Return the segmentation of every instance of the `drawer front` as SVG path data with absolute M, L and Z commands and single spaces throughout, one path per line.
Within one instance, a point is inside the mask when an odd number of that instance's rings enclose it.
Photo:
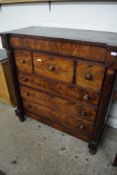
M 100 96 L 94 92 L 90 91 L 91 90 L 86 90 L 79 88 L 76 86 L 71 85 L 59 82 L 53 81 L 51 81 L 47 79 L 45 79 L 40 76 L 39 77 L 35 76 L 30 76 L 19 73 L 18 76 L 20 84 L 23 85 L 40 90 L 40 89 L 46 91 L 55 95 L 63 97 L 68 99 L 72 99 L 75 100 L 80 101 L 86 104 L 93 105 L 97 106 L 99 102 Z
M 45 106 L 52 110 L 61 111 L 65 114 L 69 115 L 67 116 L 72 116 L 74 118 L 81 118 L 89 121 L 94 122 L 96 118 L 96 111 L 92 108 L 87 107 L 74 102 L 74 103 L 65 99 L 49 94 L 42 91 L 36 91 L 29 88 L 24 87 L 20 87 L 21 97 L 27 101 L 29 101 L 41 105 Z
M 82 87 L 84 88 L 88 88 L 92 89 L 96 91 L 101 91 L 101 88 L 103 83 L 105 71 L 105 67 L 103 65 L 88 63 L 90 62 L 79 62 L 81 61 L 77 62 L 77 66 L 76 81 L 77 85 Z
M 38 53 L 34 53 L 33 55 L 34 65 L 35 74 L 37 75 L 41 75 L 45 77 L 53 79 L 62 81 L 70 83 L 72 83 L 73 77 L 73 61 L 72 59 L 68 59 L 63 57 L 61 57 L 50 55 Z
M 48 39 L 44 39 L 40 38 L 41 39 L 25 37 L 20 37 L 12 36 L 10 39 L 10 43 L 13 48 L 25 48 L 38 50 L 52 52 L 50 53 L 55 53 L 64 54 L 64 55 L 80 57 L 87 58 L 90 60 L 96 60 L 101 62 L 106 61 L 106 49 L 102 47 L 99 47 L 91 45 L 87 45 L 79 43 L 66 41 L 62 42 L 62 40 L 60 41 Z
M 23 72 L 30 73 L 31 75 L 32 71 L 32 60 L 30 52 L 26 51 L 20 51 L 22 50 L 18 51 L 20 50 L 15 50 L 14 53 L 15 60 L 17 69 L 18 71 Z
M 42 105 L 34 104 L 33 100 L 31 103 L 24 101 L 24 109 L 26 114 L 30 117 L 32 117 L 31 113 L 32 113 L 38 116 L 37 117 L 35 116 L 37 120 L 42 121 L 46 119 L 46 124 L 53 123 L 53 125 L 52 126 L 58 129 L 56 126 L 58 125 L 58 124 L 64 128 L 65 128 L 65 131 L 68 130 L 72 133 L 72 135 L 79 137 L 77 138 L 82 138 L 82 139 L 87 141 L 90 140 L 91 135 L 93 130 L 93 125 L 90 124 L 90 123 L 80 119 L 75 119 L 71 117 L 70 117 L 66 114 L 64 114 L 61 112 L 60 111 L 58 112 L 47 107 Z M 38 117 L 39 116 L 41 117 Z

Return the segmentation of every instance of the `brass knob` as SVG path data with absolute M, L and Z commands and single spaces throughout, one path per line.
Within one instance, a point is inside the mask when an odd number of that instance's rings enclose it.
M 20 63 L 24 64 L 25 62 L 26 61 L 22 59 L 21 58 Z
M 80 111 L 82 112 L 80 113 L 82 116 L 86 116 L 88 114 L 84 111 Z
M 83 97 L 84 100 L 88 100 L 89 98 L 89 97 L 86 93 Z
M 51 65 L 49 65 L 48 68 L 49 71 L 54 71 L 55 70 L 55 66 Z
M 91 73 L 87 73 L 85 76 L 85 79 L 88 80 L 92 80 L 93 77 Z
M 79 129 L 83 130 L 84 129 L 84 125 L 82 123 L 79 127 Z

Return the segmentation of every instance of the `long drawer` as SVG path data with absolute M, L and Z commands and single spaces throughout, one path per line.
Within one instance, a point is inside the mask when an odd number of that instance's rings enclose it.
M 79 43 L 67 41 L 66 42 L 62 42 L 60 41 L 43 38 L 35 38 L 23 37 L 14 36 L 10 37 L 10 43 L 13 48 L 31 49 L 43 51 L 47 51 L 51 53 L 57 53 L 66 55 L 71 56 L 75 56 L 89 59 L 90 60 L 96 60 L 102 62 L 106 61 L 106 49 L 102 47 L 98 46 L 91 45 L 87 45 Z
M 24 100 L 23 102 L 25 113 L 28 116 L 32 118 L 34 118 L 51 126 L 55 128 L 57 128 L 58 125 L 59 127 L 64 129 L 63 131 L 70 133 L 75 136 L 84 140 L 89 141 L 91 137 L 91 136 L 94 126 L 88 122 L 81 119 L 76 119 L 67 115 L 68 114 L 63 114 L 63 113 L 59 111 L 57 112 L 56 110 L 52 110 L 49 108 L 40 104 L 40 105 L 32 102 L 26 101 Z
M 61 111 L 64 114 L 68 116 L 76 119 L 81 118 L 85 120 L 87 120 L 91 122 L 94 122 L 96 118 L 96 110 L 93 108 L 88 107 L 84 105 L 84 106 L 79 104 L 75 102 L 70 101 L 56 96 L 48 93 L 46 93 L 42 91 L 37 91 L 26 87 L 20 86 L 20 92 L 23 99 L 24 100 L 28 102 L 30 102 L 36 104 L 45 106 L 52 110 L 59 111 L 57 112 Z
M 22 85 L 37 89 L 38 90 L 43 90 L 58 96 L 65 97 L 65 98 L 79 101 L 85 104 L 87 104 L 97 106 L 99 102 L 100 96 L 100 95 L 95 92 L 91 91 L 93 90 L 88 90 L 80 88 L 76 86 L 69 84 L 67 84 L 55 81 L 52 81 L 43 77 L 34 75 L 30 76 L 26 75 L 27 74 L 18 73 L 19 84 L 20 83 Z

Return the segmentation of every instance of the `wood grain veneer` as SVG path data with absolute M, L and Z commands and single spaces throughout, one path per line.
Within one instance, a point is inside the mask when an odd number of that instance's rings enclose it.
M 113 93 L 115 89 L 115 78 L 117 67 L 117 33 L 80 30 L 74 29 L 64 29 L 44 27 L 30 27 L 3 33 L 1 34 L 3 45 L 7 52 L 14 84 L 17 103 L 16 115 L 18 116 L 21 121 L 24 121 L 26 116 L 33 118 L 48 125 L 86 141 L 89 143 L 89 149 L 90 153 L 95 154 L 108 119 L 108 115 L 111 104 Z

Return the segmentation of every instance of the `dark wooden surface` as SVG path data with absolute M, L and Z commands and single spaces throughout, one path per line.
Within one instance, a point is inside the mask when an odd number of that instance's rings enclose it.
M 93 125 L 92 125 L 86 121 L 85 121 L 81 119 L 77 119 L 77 120 L 71 117 L 72 118 L 70 118 L 64 114 L 63 114 L 59 112 L 59 113 L 44 106 L 40 105 L 38 106 L 37 104 L 33 105 L 32 103 L 25 103 L 24 101 L 24 107 L 26 112 L 25 112 L 27 116 L 33 118 L 46 124 L 60 130 L 72 135 L 83 140 L 88 141 L 90 140 L 93 129 Z
M 23 35 L 36 36 L 48 37 L 53 38 L 59 38 L 64 39 L 77 40 L 81 41 L 92 42 L 101 44 L 106 45 L 106 44 L 110 46 L 117 46 L 117 35 L 116 33 L 108 32 L 94 31 L 88 30 L 70 29 L 63 28 L 47 27 L 38 27 L 34 26 L 30 27 L 29 27 L 21 29 L 9 31 L 5 32 L 7 33 Z
M 117 47 L 117 37 L 116 33 L 100 32 L 77 30 L 66 29 L 31 27 L 31 28 L 15 31 L 2 34 L 3 47 L 7 49 L 9 61 L 13 78 L 17 102 L 17 108 L 16 113 L 22 122 L 24 119 L 24 115 L 33 118 L 76 137 L 89 142 L 89 148 L 91 153 L 95 153 L 96 151 L 106 123 L 108 107 L 110 103 L 111 95 L 117 67 L 116 55 Z
M 76 77 L 76 81 L 77 85 L 82 86 L 80 87 L 92 89 L 96 91 L 101 91 L 101 88 L 102 86 L 105 73 L 105 67 L 101 65 L 97 64 L 92 64 L 91 62 L 77 61 L 77 66 Z
M 26 71 L 28 73 L 32 74 L 33 72 L 32 61 L 30 52 L 26 51 L 14 51 L 15 60 L 17 68 L 17 71 L 21 71 L 25 72 Z
M 64 55 L 68 57 L 70 56 L 74 56 L 84 58 L 89 59 L 93 61 L 96 60 L 94 61 L 102 62 L 106 61 L 106 47 L 98 46 L 90 43 L 89 42 L 87 46 L 84 42 L 82 42 L 80 43 L 76 41 L 72 40 L 65 40 L 65 41 L 61 39 L 61 40 L 50 38 L 40 37 L 36 38 L 32 37 L 30 38 L 27 36 L 17 36 L 11 35 L 10 41 L 11 45 L 11 47 L 16 48 L 25 49 L 29 49 L 33 51 L 35 50 L 38 51 L 45 51 L 50 53 L 53 54 L 53 53 L 58 54 Z
M 89 121 L 93 121 L 94 122 L 96 118 L 96 112 L 95 108 L 93 108 L 85 106 L 82 105 L 77 102 L 75 102 L 58 97 L 49 93 L 46 93 L 42 91 L 38 91 L 28 88 L 22 86 L 20 89 L 21 95 L 24 100 L 28 102 L 33 102 L 31 103 L 42 105 L 47 107 L 51 109 L 51 110 L 55 110 L 59 113 L 60 111 L 67 115 L 67 116 L 71 116 L 73 118 L 81 118 Z
M 25 86 L 28 87 L 33 88 L 37 90 L 42 90 L 50 93 L 54 95 L 66 98 L 71 100 L 78 101 L 82 102 L 82 103 L 91 105 L 96 106 L 98 106 L 99 101 L 100 97 L 100 95 L 94 91 L 89 89 L 82 89 L 82 88 L 75 85 L 63 83 L 62 82 L 54 81 L 51 80 L 41 76 L 35 76 L 37 75 L 30 76 L 26 74 L 25 75 L 20 72 L 21 73 L 18 73 L 19 80 L 20 84 Z
M 105 127 L 105 123 L 107 119 L 106 120 L 107 116 L 108 106 L 109 104 L 112 90 L 114 81 L 115 79 L 115 71 L 112 69 L 110 68 L 106 70 L 105 79 L 103 83 L 103 86 L 102 93 L 99 106 L 99 110 L 98 110 L 96 122 L 92 136 L 91 143 L 90 141 L 89 147 L 92 151 L 92 149 L 96 151 L 97 149 L 97 147 L 100 141 L 100 139 L 102 135 L 103 131 Z
M 19 119 L 19 120 L 23 122 L 25 120 L 24 115 L 24 113 L 22 101 L 20 94 L 19 88 L 19 84 L 18 80 L 17 73 L 16 63 L 14 57 L 14 53 L 11 47 L 10 46 L 9 40 L 9 36 L 6 34 L 2 36 L 2 42 L 3 46 L 6 50 L 7 52 L 7 56 L 9 64 L 10 71 L 11 73 L 12 81 L 14 88 L 15 95 L 17 108 L 15 111 Z
M 115 90 L 113 101 L 117 103 L 117 90 Z
M 39 53 L 34 53 L 33 56 L 34 66 L 34 70 L 35 74 L 45 76 L 48 78 L 50 78 L 56 80 L 63 81 L 68 83 L 72 83 L 73 79 L 73 66 L 74 60 L 70 59 L 67 59 L 63 57 L 52 55 L 45 54 Z

